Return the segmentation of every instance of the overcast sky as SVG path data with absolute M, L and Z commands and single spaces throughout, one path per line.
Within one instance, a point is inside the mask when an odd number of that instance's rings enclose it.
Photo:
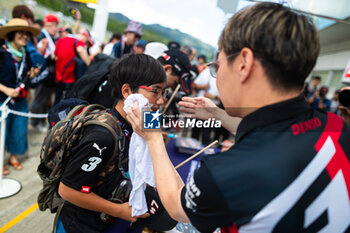
M 109 0 L 109 11 L 122 13 L 129 18 L 147 24 L 158 24 L 182 31 L 200 39 L 205 42 L 217 47 L 217 42 L 221 31 L 231 15 L 226 15 L 221 9 L 216 6 L 218 0 Z M 334 0 L 334 2 L 329 0 L 285 0 L 289 6 L 323 15 L 333 16 L 342 19 L 349 16 L 350 9 L 349 0 Z M 335 22 L 318 18 L 317 25 L 323 27 Z M 254 3 L 249 1 L 239 0 L 237 10 Z M 281 0 L 271 0 L 269 1 L 281 2 Z
M 218 38 L 222 29 L 227 21 L 227 18 L 222 10 L 216 7 L 217 0 L 126 0 L 109 0 L 109 8 L 111 12 L 118 12 L 123 14 L 133 20 L 139 21 L 145 24 L 160 24 L 167 27 L 176 28 L 216 47 L 217 45 Z

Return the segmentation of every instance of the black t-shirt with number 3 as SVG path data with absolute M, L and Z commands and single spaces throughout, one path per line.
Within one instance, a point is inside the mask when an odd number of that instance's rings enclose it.
M 105 199 L 108 199 L 115 188 L 122 181 L 122 176 L 117 166 L 117 158 L 111 161 L 116 164 L 114 172 L 104 180 L 102 184 L 99 184 L 100 180 L 99 175 L 105 168 L 105 165 L 111 157 L 114 149 L 114 138 L 108 130 L 100 126 L 93 125 L 86 128 L 82 137 L 78 144 L 72 148 L 72 157 L 67 166 L 62 176 L 61 181 L 66 186 L 83 193 L 88 193 L 92 192 Z M 60 215 L 64 227 L 67 232 L 81 232 L 88 233 L 103 232 L 109 225 L 100 220 L 100 213 L 81 208 L 71 203 L 66 202 Z M 132 128 L 122 118 L 123 124 L 120 124 L 125 132 L 132 133 Z M 118 112 L 112 110 L 112 114 L 118 119 L 122 119 Z M 129 137 L 126 137 L 126 152 L 128 151 Z

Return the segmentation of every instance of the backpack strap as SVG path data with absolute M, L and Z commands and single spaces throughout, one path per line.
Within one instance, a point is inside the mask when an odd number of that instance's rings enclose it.
M 74 49 L 75 55 L 76 57 L 80 57 L 77 51 L 77 44 L 78 40 L 76 39 L 74 43 Z
M 66 70 L 70 65 L 74 60 L 75 62 L 76 57 L 78 57 L 77 50 L 76 52 L 76 47 L 78 40 L 76 39 L 73 46 L 74 51 L 75 55 L 72 59 L 69 60 L 69 61 L 64 67 L 62 74 L 62 79 L 64 75 Z
M 70 120 L 74 117 L 76 113 L 81 111 L 80 115 L 81 117 L 85 117 L 89 111 L 97 109 L 101 110 L 105 110 L 107 108 L 99 104 L 92 104 L 88 105 L 82 104 L 76 106 L 71 110 L 70 111 L 66 117 L 65 120 Z
M 71 110 L 70 111 L 66 117 L 65 120 L 71 120 L 77 112 L 81 111 L 81 110 L 87 106 L 88 105 L 84 105 L 85 104 L 81 105 L 78 105 L 76 106 Z
M 85 117 L 89 111 L 95 110 L 96 109 L 100 110 L 104 110 L 107 108 L 99 104 L 91 104 L 87 106 L 86 106 L 80 115 L 80 116 Z
M 120 171 L 124 177 L 125 178 L 130 179 L 130 177 L 124 169 L 123 166 L 124 163 L 128 162 L 129 158 L 128 157 L 123 160 L 121 159 L 124 157 L 125 149 L 125 136 L 123 133 L 121 140 L 118 141 L 119 144 L 118 144 L 120 152 L 120 156 L 118 158 L 118 167 Z
M 62 209 L 64 205 L 64 203 L 59 206 L 55 215 L 53 226 L 52 233 L 55 233 L 56 231 L 56 227 L 58 219 L 60 215 Z
M 56 129 L 58 126 L 58 124 L 55 124 L 52 128 L 48 136 L 47 135 L 47 140 L 44 141 L 45 145 L 42 148 L 42 152 L 40 153 L 43 153 L 43 150 L 46 154 L 48 149 L 48 147 L 49 149 L 52 141 L 52 138 Z M 50 159 L 50 157 L 45 156 L 42 158 L 44 158 L 42 162 L 45 163 L 47 163 Z M 43 148 L 46 148 L 44 151 Z

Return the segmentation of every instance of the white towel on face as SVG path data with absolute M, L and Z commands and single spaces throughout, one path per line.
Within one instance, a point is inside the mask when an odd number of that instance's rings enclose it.
M 145 196 L 144 191 L 146 188 L 147 184 L 155 188 L 155 183 L 153 170 L 153 166 L 148 147 L 144 139 L 134 132 L 131 137 L 129 148 L 129 173 L 132 185 L 132 189 L 129 200 L 129 205 L 132 206 L 132 216 L 136 216 L 145 214 L 148 210 Z M 141 94 L 133 94 L 128 96 L 124 102 L 123 110 L 127 113 L 128 107 L 132 107 L 135 101 L 138 102 L 138 106 L 142 112 L 143 107 L 149 108 L 152 106 L 145 97 Z

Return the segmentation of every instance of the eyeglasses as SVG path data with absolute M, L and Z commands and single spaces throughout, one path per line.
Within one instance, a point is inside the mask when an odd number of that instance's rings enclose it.
M 140 88 L 148 90 L 153 93 L 157 95 L 156 99 L 157 98 L 158 99 L 162 97 L 164 99 L 165 99 L 167 94 L 167 90 L 163 89 L 165 90 L 154 88 L 153 88 L 146 86 L 137 86 Z
M 219 59 L 216 59 L 215 61 L 207 63 L 208 64 L 204 64 L 206 65 L 204 66 L 208 68 L 210 73 L 213 78 L 217 78 L 217 72 L 220 66 Z M 237 52 L 235 53 L 234 53 L 230 55 L 226 56 L 226 59 L 236 56 L 241 52 Z

